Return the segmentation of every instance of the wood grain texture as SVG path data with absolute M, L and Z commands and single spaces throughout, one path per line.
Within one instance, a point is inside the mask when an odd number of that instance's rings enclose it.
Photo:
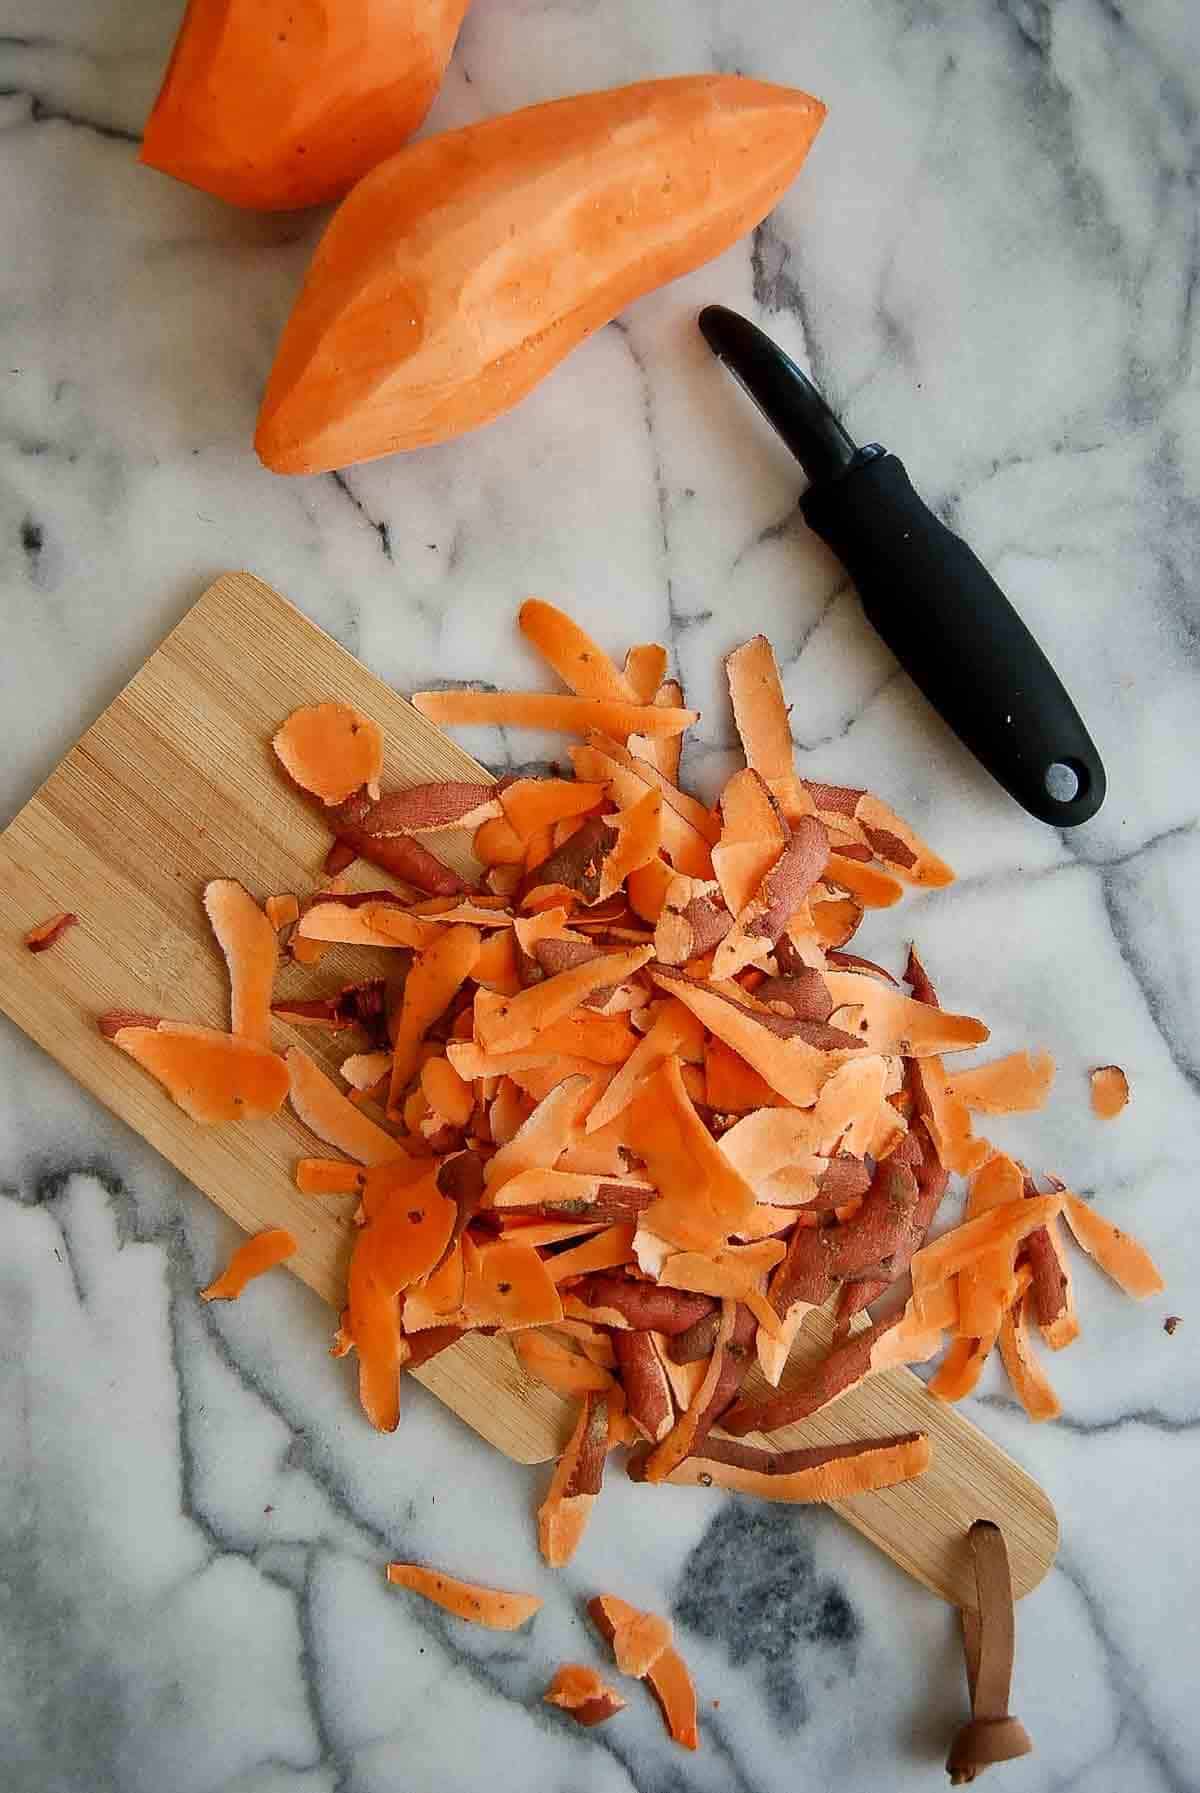
M 301 1243 L 290 1268 L 335 1307 L 343 1298 L 352 1198 L 302 1196 L 291 1181 L 294 1161 L 321 1148 L 289 1112 L 257 1125 L 210 1130 L 194 1125 L 136 1065 L 101 1039 L 94 1021 L 106 1008 L 126 1006 L 227 1027 L 228 981 L 200 903 L 203 884 L 217 875 L 239 877 L 256 896 L 313 889 L 330 839 L 322 818 L 288 784 L 269 749 L 272 732 L 294 707 L 330 698 L 353 704 L 381 723 L 387 741 L 386 784 L 485 776 L 475 762 L 277 594 L 248 574 L 230 574 L 211 587 L 0 837 L 0 1008 L 244 1228 L 286 1225 Z M 913 1375 L 882 1375 L 804 1425 L 776 1435 L 779 1446 L 924 1428 L 934 1439 L 934 1467 L 917 1483 L 842 1503 L 844 1517 L 932 1590 L 959 1603 L 972 1593 L 965 1532 L 974 1518 L 994 1517 L 1006 1531 L 1018 1594 L 1037 1584 L 1053 1559 L 1058 1534 L 1053 1508 L 1038 1486 L 960 1414 L 931 1400 Z M 417 1378 L 484 1437 L 518 1461 L 536 1463 L 557 1454 L 569 1430 L 572 1404 L 525 1378 L 504 1339 L 471 1338 L 419 1370 Z M 350 978 L 386 971 L 388 954 L 339 948 L 315 971 L 287 965 L 280 974 L 280 995 L 331 990 Z M 81 921 L 48 953 L 33 956 L 21 943 L 27 929 L 60 908 L 76 911 Z M 337 1062 L 318 1032 L 277 1026 L 277 1044 L 301 1043 L 317 1057 Z M 797 1343 L 794 1366 L 821 1351 L 825 1316 L 814 1316 Z M 430 844 L 462 871 L 472 870 L 462 842 L 449 835 Z M 362 889 L 387 880 L 361 865 L 350 877 Z

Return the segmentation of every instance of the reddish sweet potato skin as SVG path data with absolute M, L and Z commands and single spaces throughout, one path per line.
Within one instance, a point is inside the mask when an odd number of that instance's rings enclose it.
M 584 1277 L 572 1292 L 589 1307 L 609 1307 L 622 1314 L 635 1330 L 654 1330 L 670 1336 L 683 1331 L 714 1310 L 716 1303 L 708 1296 L 691 1294 L 621 1277 L 597 1273 Z

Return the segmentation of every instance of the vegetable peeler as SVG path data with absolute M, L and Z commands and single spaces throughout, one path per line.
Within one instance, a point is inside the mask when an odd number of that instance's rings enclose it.
M 878 444 L 857 447 L 816 386 L 779 346 L 748 320 L 723 306 L 708 306 L 699 314 L 699 327 L 709 346 L 745 390 L 799 463 L 810 483 L 799 502 L 806 524 L 832 548 L 857 588 L 866 616 L 923 694 L 992 776 L 1032 815 L 1055 828 L 1075 827 L 1094 816 L 1104 801 L 1107 778 L 1097 750 L 1057 674 L 1012 605 L 969 546 L 933 514 L 912 486 L 901 460 Z

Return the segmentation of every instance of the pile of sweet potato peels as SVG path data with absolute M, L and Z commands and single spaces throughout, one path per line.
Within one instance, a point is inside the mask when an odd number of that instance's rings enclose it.
M 560 611 L 531 600 L 519 623 L 568 688 L 565 694 L 419 692 L 416 707 L 439 722 L 555 726 L 582 738 L 569 752 L 574 776 L 382 789 L 383 739 L 373 721 L 333 702 L 294 712 L 274 739 L 281 765 L 328 817 L 333 836 L 323 889 L 258 901 L 231 879 L 208 885 L 204 904 L 230 969 L 230 1032 L 117 1011 L 100 1028 L 200 1122 L 250 1121 L 287 1101 L 327 1151 L 296 1164 L 300 1189 L 355 1197 L 357 1228 L 335 1353 L 355 1355 L 362 1408 L 380 1430 L 398 1425 L 402 1376 L 474 1329 L 508 1333 L 523 1372 L 580 1401 L 577 1422 L 537 1516 L 542 1555 L 561 1566 L 579 1545 L 613 1445 L 632 1445 L 628 1472 L 636 1481 L 716 1485 L 782 1502 L 832 1501 L 915 1478 L 930 1464 L 930 1441 L 921 1433 L 783 1453 L 742 1440 L 804 1419 L 878 1371 L 942 1356 L 929 1387 L 940 1399 L 961 1399 L 997 1346 L 1019 1399 L 1035 1420 L 1059 1411 L 1033 1339 L 1059 1350 L 1079 1333 L 1062 1225 L 1122 1288 L 1139 1297 L 1163 1287 L 1146 1252 L 1055 1180 L 1045 1188 L 976 1130 L 976 1117 L 1040 1108 L 1054 1081 L 1052 1060 L 1022 1052 L 959 1072 L 952 1055 L 987 1041 L 983 1022 L 943 1008 L 915 951 L 901 980 L 848 949 L 865 912 L 953 880 L 948 866 L 876 796 L 798 778 L 777 663 L 761 636 L 728 657 L 729 688 L 746 758 L 711 810 L 679 785 L 681 738 L 694 719 L 658 645 L 635 646 L 620 667 Z M 314 967 L 332 944 L 386 949 L 388 973 L 287 1002 L 273 998 L 280 952 Z M 778 1389 L 791 1344 L 808 1312 L 832 1304 L 839 1326 L 831 1351 L 800 1383 Z M 345 1039 L 341 1088 L 302 1049 L 273 1050 L 273 1017 Z M 206 1296 L 229 1297 L 295 1246 L 285 1232 L 250 1239 Z M 469 889 L 423 838 L 452 826 L 471 830 L 481 880 Z M 953 1174 L 969 1179 L 963 1222 L 926 1242 Z M 348 893 L 339 876 L 357 857 L 388 875 L 376 890 Z

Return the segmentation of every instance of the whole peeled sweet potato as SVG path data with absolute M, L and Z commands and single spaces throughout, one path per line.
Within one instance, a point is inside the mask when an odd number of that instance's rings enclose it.
M 438 89 L 470 0 L 190 0 L 162 86 L 146 127 L 140 160 L 241 207 L 266 210 L 299 208 L 338 199 L 370 170 L 395 153 L 420 125 Z
M 608 322 L 629 302 L 709 260 L 761 221 L 797 172 L 825 115 L 822 103 L 802 92 L 735 76 L 692 76 L 645 83 L 551 102 L 412 144 L 367 176 L 340 208 L 320 244 L 283 336 L 260 411 L 255 447 L 266 465 L 280 473 L 314 473 L 438 442 L 487 423 L 515 405 L 585 337 Z

